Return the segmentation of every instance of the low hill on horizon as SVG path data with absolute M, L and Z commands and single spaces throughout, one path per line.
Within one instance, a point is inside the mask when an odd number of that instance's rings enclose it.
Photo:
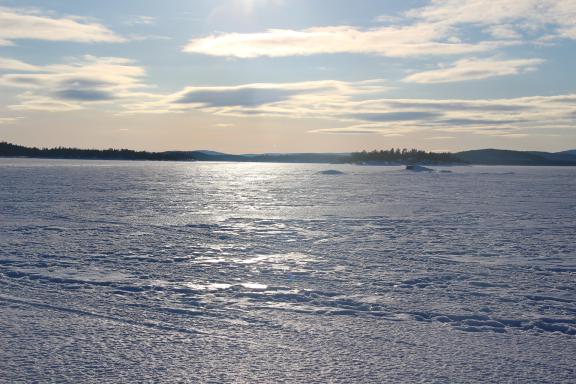
M 554 166 L 576 166 L 576 150 L 571 150 L 559 152 L 523 151 L 492 149 L 481 149 L 479 150 L 472 150 L 455 153 L 454 156 L 471 164 L 486 165 L 530 165 L 541 166 L 545 165 Z

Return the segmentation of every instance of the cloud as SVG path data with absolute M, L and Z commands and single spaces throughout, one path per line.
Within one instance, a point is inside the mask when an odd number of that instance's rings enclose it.
M 0 7 L 0 45 L 13 45 L 13 40 L 24 39 L 29 39 L 51 41 L 66 41 L 86 43 L 117 43 L 126 41 L 127 40 L 102 25 L 77 16 L 63 17 L 58 18 L 44 13 L 36 9 L 28 9 Z
M 314 109 L 316 115 L 323 108 L 323 104 L 314 104 L 320 100 L 324 103 L 346 100 L 352 97 L 382 93 L 391 89 L 381 80 L 373 80 L 353 82 L 330 80 L 287 83 L 257 83 L 232 86 L 189 86 L 178 92 L 164 96 L 160 96 L 155 100 L 130 105 L 131 113 L 159 113 L 182 112 L 194 109 L 205 110 L 213 113 L 226 114 L 233 116 L 250 116 L 274 114 L 292 117 L 298 114 L 299 110 L 309 114 L 309 109 Z M 305 109 L 288 111 L 282 108 L 285 104 L 300 105 L 308 105 Z
M 9 58 L 0 57 L 0 70 L 4 70 L 27 71 L 38 71 L 40 67 L 33 65 L 29 64 L 15 59 Z
M 372 121 L 376 122 L 399 121 L 406 121 L 427 119 L 436 118 L 442 115 L 438 112 L 418 111 L 414 111 L 408 112 L 400 111 L 400 112 L 360 113 L 351 114 L 350 117 L 357 120 Z
M 514 75 L 535 70 L 538 65 L 542 64 L 545 61 L 541 59 L 521 59 L 509 60 L 487 59 L 476 59 L 463 59 L 455 62 L 451 66 L 439 69 L 415 73 L 403 79 L 404 82 L 425 83 L 440 83 L 482 79 L 499 76 Z
M 380 15 L 373 19 L 377 22 L 391 24 L 398 24 L 404 21 L 403 17 L 396 15 Z
M 131 34 L 127 36 L 130 41 L 140 41 L 159 40 L 171 40 L 172 38 L 168 36 L 160 35 L 149 35 L 135 34 Z
M 297 90 L 266 88 L 243 87 L 241 88 L 205 89 L 192 89 L 185 92 L 175 103 L 184 104 L 198 104 L 213 107 L 238 106 L 245 107 L 252 107 L 286 100 L 300 92 Z
M 141 15 L 135 15 L 137 16 L 133 16 L 123 23 L 131 26 L 142 25 L 152 25 L 156 23 L 156 18 L 151 16 Z
M 83 106 L 77 103 L 71 103 L 62 101 L 45 96 L 31 93 L 29 91 L 17 96 L 21 103 L 9 106 L 9 109 L 19 111 L 30 111 L 53 112 L 68 112 L 83 109 Z
M 17 121 L 22 119 L 24 117 L 0 117 L 0 125 L 8 124 L 12 124 L 17 122 Z
M 448 140 L 455 139 L 455 137 L 453 136 L 435 136 L 433 137 L 427 137 L 426 140 Z
M 500 39 L 521 39 L 522 37 L 521 33 L 519 33 L 513 25 L 499 24 L 501 25 L 493 25 L 486 28 L 485 31 L 486 32 L 495 38 Z
M 330 80 L 320 81 L 285 83 L 258 83 L 235 86 L 223 86 L 189 87 L 171 97 L 171 104 L 194 104 L 206 107 L 254 107 L 286 101 L 291 99 L 308 95 L 323 95 L 327 97 L 340 97 L 344 95 L 365 94 L 376 92 L 384 92 L 388 90 L 381 80 L 374 81 L 347 82 Z
M 406 15 L 421 22 L 442 24 L 452 26 L 473 25 L 486 26 L 489 33 L 496 37 L 503 37 L 508 38 L 522 34 L 530 36 L 545 33 L 552 27 L 554 35 L 566 38 L 576 38 L 570 32 L 574 27 L 574 20 L 576 20 L 576 2 L 571 0 L 434 0 L 427 6 L 411 10 Z
M 360 128 L 358 129 L 352 128 L 354 127 L 350 127 L 348 128 L 340 128 L 328 129 L 314 130 L 307 132 L 310 133 L 335 134 L 352 135 L 374 134 L 378 133 L 377 131 L 373 130 L 364 130 Z M 398 135 L 401 136 L 403 135 Z
M 93 101 L 99 101 L 112 100 L 116 97 L 110 92 L 96 89 L 91 90 L 77 89 L 65 89 L 54 92 L 55 97 L 63 100 L 86 101 L 88 102 Z
M 492 119 L 470 118 L 451 118 L 453 119 L 436 120 L 435 124 L 443 126 L 480 126 L 503 125 L 508 125 L 516 123 L 522 123 L 524 120 L 516 119 L 508 119 L 496 120 Z
M 144 70 L 129 59 L 112 57 L 96 57 L 88 55 L 78 58 L 73 58 L 64 64 L 54 64 L 42 66 L 36 66 L 37 70 L 33 73 L 19 74 L 8 74 L 0 76 L 0 85 L 22 88 L 57 90 L 76 89 L 108 88 L 112 91 L 121 92 L 133 88 L 142 87 L 141 79 L 145 74 Z
M 21 110 L 65 111 L 83 108 L 87 104 L 109 102 L 115 100 L 144 99 L 154 96 L 138 91 L 147 86 L 143 82 L 145 71 L 130 60 L 124 58 L 104 57 L 87 56 L 71 59 L 66 63 L 41 66 L 33 66 L 19 61 L 18 67 L 31 68 L 27 73 L 10 73 L 0 76 L 0 86 L 5 86 L 29 90 L 20 96 L 23 103 L 9 108 Z
M 427 55 L 451 55 L 489 51 L 512 42 L 497 42 L 483 41 L 471 44 L 451 41 L 447 39 L 449 28 L 435 24 L 416 24 L 407 26 L 395 26 L 365 30 L 349 26 L 321 27 L 299 30 L 273 29 L 258 33 L 225 33 L 191 40 L 183 49 L 184 52 L 226 57 L 253 58 L 262 56 L 277 57 L 343 53 L 372 54 L 393 57 L 407 57 Z
M 417 18 L 454 24 L 463 24 L 467 23 L 489 25 L 506 23 L 512 21 L 527 20 L 538 23 L 546 23 L 569 24 L 573 23 L 573 16 L 576 9 L 573 0 L 444 0 L 432 0 L 428 6 L 411 10 L 406 15 Z
M 447 111 L 484 112 L 488 113 L 495 112 L 518 112 L 527 110 L 531 108 L 530 106 L 521 104 L 502 103 L 502 100 L 459 100 L 451 99 L 445 100 L 423 99 L 383 99 L 379 100 L 370 100 L 361 104 L 365 106 L 382 107 L 404 110 L 402 109 L 421 109 L 437 111 Z M 566 102 L 563 98 L 560 102 Z
M 420 107 L 436 108 L 451 111 L 473 111 L 487 113 L 519 112 L 523 112 L 532 108 L 530 105 L 505 102 L 508 100 L 501 100 L 498 99 L 494 100 L 456 100 L 452 101 L 440 100 L 441 101 L 430 100 L 424 103 L 420 102 Z M 403 105 L 408 105 L 405 101 Z
M 419 131 L 423 129 L 414 126 L 401 124 L 379 123 L 366 123 L 364 124 L 358 124 L 345 127 L 321 129 L 308 131 L 308 133 L 328 134 L 349 135 L 377 134 L 381 136 L 390 137 L 397 137 L 404 136 L 408 133 Z

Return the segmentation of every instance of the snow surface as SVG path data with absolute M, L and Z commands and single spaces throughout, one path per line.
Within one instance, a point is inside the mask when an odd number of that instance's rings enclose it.
M 86 382 L 343 383 L 423 382 L 438 383 L 574 383 L 576 360 L 576 169 L 545 167 L 450 167 L 451 173 L 409 173 L 398 167 L 333 166 L 343 174 L 336 178 L 322 177 L 323 165 L 220 163 L 176 163 L 0 159 L 0 382 Z
M 318 172 L 317 174 L 330 175 L 341 175 L 345 173 L 343 172 L 338 170 L 332 169 L 328 169 L 330 170 L 323 170 Z

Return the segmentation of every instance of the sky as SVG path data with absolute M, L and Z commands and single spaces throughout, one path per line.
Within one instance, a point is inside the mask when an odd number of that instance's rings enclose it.
M 400 147 L 445 151 L 487 148 L 558 151 L 576 148 L 576 0 L 430 0 L 426 1 L 344 0 L 29 0 L 0 0 L 0 141 L 41 147 L 122 148 L 157 151 L 206 149 L 234 153 L 293 152 L 342 152 Z

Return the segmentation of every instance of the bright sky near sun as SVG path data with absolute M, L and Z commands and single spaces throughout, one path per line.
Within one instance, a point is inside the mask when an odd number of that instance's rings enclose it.
M 556 151 L 576 148 L 576 0 L 433 0 L 429 1 L 339 0 L 80 0 L 0 0 L 0 140 L 26 145 L 161 150 L 210 149 L 234 153 L 273 152 L 338 152 L 412 146 L 429 150 L 457 150 L 492 147 L 497 148 Z

